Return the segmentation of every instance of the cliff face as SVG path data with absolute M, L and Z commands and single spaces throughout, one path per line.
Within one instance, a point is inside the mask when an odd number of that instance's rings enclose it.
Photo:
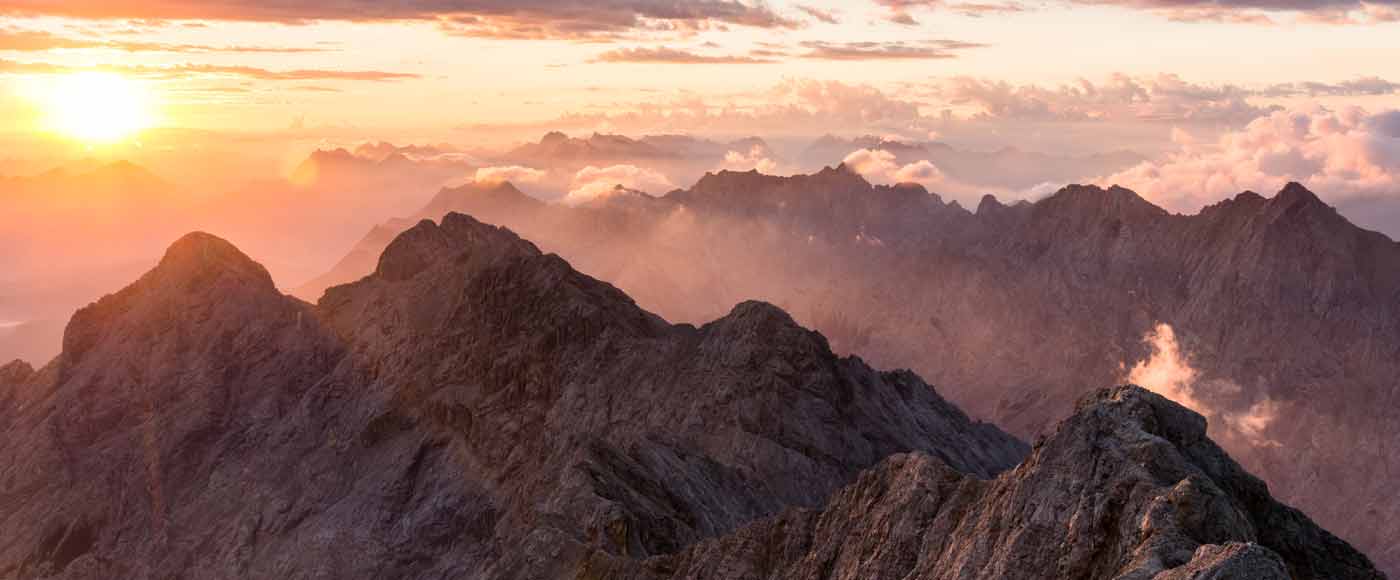
M 1173 394 L 1212 419 L 1212 435 L 1283 497 L 1372 553 L 1391 570 L 1400 570 L 1400 506 L 1387 486 L 1400 472 L 1400 382 L 1400 244 L 1352 225 L 1305 188 L 1293 183 L 1269 198 L 1248 191 L 1191 216 L 1171 215 L 1126 189 L 1072 186 L 1036 203 L 1003 204 L 986 198 L 973 214 L 910 187 L 875 187 L 840 167 L 809 176 L 777 177 L 727 171 L 707 176 L 689 190 L 673 192 L 645 211 L 522 205 L 486 195 L 459 195 L 452 206 L 517 229 L 586 272 L 616 284 L 647 308 L 671 320 L 699 322 L 721 316 L 736 302 L 756 297 L 782 306 L 798 320 L 822 332 L 837 352 L 861 354 L 879 366 L 913 368 L 971 413 L 1030 439 L 1067 414 L 1086 386 L 1124 382 L 1138 364 L 1152 361 L 1156 345 L 1147 341 L 1163 323 L 1170 326 L 1181 368 L 1191 372 L 1149 387 Z M 339 281 L 349 283 L 370 270 L 340 271 Z
M 793 509 L 743 528 L 733 534 L 699 543 L 679 554 L 637 562 L 599 555 L 589 563 L 597 578 L 870 579 L 1038 578 L 1129 579 L 1228 578 L 1381 578 L 1366 558 L 1292 509 L 1273 501 L 1262 482 L 1249 475 L 1206 436 L 1206 422 L 1202 416 L 1136 386 L 1099 390 L 1081 402 L 1075 413 L 1038 444 L 1025 463 L 989 482 L 970 478 L 920 453 L 893 456 L 835 495 L 821 510 Z
M 834 491 L 892 454 L 921 452 L 971 476 L 988 478 L 1017 464 L 1026 446 L 992 426 L 970 420 L 911 372 L 877 372 L 858 359 L 833 356 L 825 340 L 771 305 L 749 301 L 704 327 L 672 325 L 638 307 L 620 290 L 586 276 L 507 231 L 452 213 L 440 223 L 421 222 L 391 242 L 370 277 L 332 290 L 315 306 L 278 294 L 264 269 L 218 237 L 192 233 L 171 247 L 159 266 L 131 286 L 79 312 L 68 326 L 63 355 L 43 370 L 7 364 L 0 379 L 0 578 L 227 577 L 525 578 L 574 577 L 590 553 L 635 559 L 672 553 L 793 506 L 816 508 Z

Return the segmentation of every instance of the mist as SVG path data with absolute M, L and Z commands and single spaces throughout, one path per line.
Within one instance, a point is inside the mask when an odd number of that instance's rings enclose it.
M 1242 386 L 1226 378 L 1203 378 L 1200 371 L 1192 366 L 1178 341 L 1175 329 L 1170 324 L 1158 323 L 1142 340 L 1151 346 L 1152 353 L 1149 359 L 1138 362 L 1126 376 L 1125 382 L 1145 387 L 1207 417 L 1211 436 L 1217 440 L 1243 447 L 1276 447 L 1282 444 L 1268 436 L 1269 427 L 1280 415 L 1280 404 L 1267 396 L 1250 403 L 1242 410 L 1234 410 L 1221 402 L 1210 400 L 1219 397 L 1238 397 L 1242 392 Z

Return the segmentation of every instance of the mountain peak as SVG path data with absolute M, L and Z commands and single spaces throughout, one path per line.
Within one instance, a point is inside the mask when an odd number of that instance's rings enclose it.
M 816 174 L 818 175 L 831 174 L 842 174 L 859 176 L 860 173 L 846 163 L 842 162 L 834 167 L 829 166 L 825 167 Z
M 1006 208 L 1005 204 L 1001 203 L 993 194 L 986 194 L 981 199 L 976 209 L 975 213 L 979 215 L 985 215 L 991 212 Z
M 1166 211 L 1148 201 L 1129 189 L 1114 185 L 1106 189 L 1093 185 L 1076 185 L 1065 186 L 1052 196 L 1040 201 L 1036 205 L 1040 207 L 1068 210 L 1088 215 L 1106 215 L 1124 218 L 1133 217 L 1137 218 L 1162 215 L 1167 215 Z
M 170 246 L 158 264 L 134 283 L 77 311 L 65 328 L 61 358 L 65 381 L 79 366 L 91 371 L 109 357 L 129 357 L 130 353 L 167 346 L 172 341 L 189 345 L 191 341 L 212 343 L 229 337 L 224 331 L 255 334 L 267 329 L 262 323 L 287 323 L 301 312 L 301 305 L 279 291 L 267 270 L 226 240 L 204 232 L 193 232 L 182 237 Z M 106 354 L 92 356 L 94 349 Z
M 399 235 L 385 250 L 380 258 L 376 274 L 389 281 L 408 280 L 443 258 L 471 255 L 493 258 L 509 256 L 540 255 L 538 249 L 509 230 L 483 223 L 470 216 L 451 211 L 443 217 L 440 224 L 426 219 Z
M 735 305 L 731 312 L 720 320 L 733 324 L 748 325 L 778 324 L 788 326 L 796 326 L 796 323 L 786 311 L 779 307 L 770 303 L 756 300 L 748 300 Z
M 1287 206 L 1291 206 L 1301 204 L 1317 204 L 1326 205 L 1318 196 L 1301 184 L 1297 182 L 1288 182 L 1275 198 L 1275 200 Z
M 27 362 L 20 360 L 15 360 L 0 366 L 0 387 L 16 385 L 26 382 L 35 372 L 34 368 Z M 4 396 L 1 392 L 0 396 Z
M 924 195 L 933 195 L 926 187 L 919 183 L 915 182 L 900 182 L 890 186 L 891 189 L 898 192 L 913 193 Z
M 149 275 L 164 280 L 192 284 L 222 276 L 230 276 L 250 283 L 261 288 L 275 290 L 275 285 L 267 270 L 242 252 L 230 242 L 216 236 L 202 232 L 193 232 L 182 237 L 169 247 L 158 265 Z

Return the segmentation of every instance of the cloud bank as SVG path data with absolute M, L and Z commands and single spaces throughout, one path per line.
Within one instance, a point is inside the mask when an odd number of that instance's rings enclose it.
M 504 166 L 486 167 L 478 169 L 473 180 L 480 183 L 493 184 L 508 182 L 518 185 L 540 183 L 546 176 L 548 172 L 532 168 L 517 165 L 513 166 Z
M 1304 184 L 1332 203 L 1358 202 L 1385 199 L 1400 200 L 1400 110 L 1374 114 L 1355 107 L 1334 111 L 1316 105 L 1297 109 L 1276 111 L 1253 121 L 1240 130 L 1227 132 L 1214 143 L 1197 143 L 1183 132 L 1176 132 L 1177 149 L 1162 160 L 1144 163 L 1119 173 L 1094 179 L 1097 183 L 1120 184 L 1169 209 L 1189 213 L 1241 191 L 1270 192 L 1293 180 Z
M 578 171 L 572 180 L 569 192 L 562 202 L 569 205 L 578 205 L 606 197 L 616 191 L 619 186 L 627 190 L 641 191 L 655 194 L 667 192 L 678 188 L 667 176 L 657 171 L 633 165 L 614 165 L 606 167 L 588 166 Z

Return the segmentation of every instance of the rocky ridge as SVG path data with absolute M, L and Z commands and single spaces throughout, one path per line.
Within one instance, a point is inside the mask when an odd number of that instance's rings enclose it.
M 510 232 L 452 213 L 440 223 L 421 222 L 390 242 L 372 276 L 331 291 L 315 306 L 278 294 L 266 270 L 220 238 L 194 233 L 172 245 L 158 266 L 132 285 L 80 311 L 68 325 L 63 355 L 38 372 L 16 362 L 0 376 L 0 578 L 224 577 L 573 578 L 592 553 L 637 558 L 668 554 L 793 506 L 817 507 L 834 491 L 888 456 L 917 450 L 976 477 L 990 477 L 1018 463 L 1026 446 L 992 426 L 970 420 L 911 372 L 876 372 L 857 358 L 837 358 L 820 335 L 802 328 L 774 306 L 750 301 L 705 326 L 673 325 L 639 308 L 622 291 L 586 276 Z
M 589 563 L 593 578 L 870 579 L 1019 579 L 1052 578 L 1165 580 L 1191 578 L 1303 579 L 1308 578 L 1382 578 L 1365 557 L 1297 512 L 1272 500 L 1262 482 L 1250 475 L 1207 438 L 1205 418 L 1142 388 L 1130 386 L 1102 390 L 1081 401 L 1074 415 L 1059 424 L 1022 465 L 989 482 L 967 477 L 936 459 L 918 453 L 893 456 L 838 493 L 820 510 L 794 509 L 743 528 L 736 533 L 697 544 L 679 554 L 639 562 L 600 555 Z

